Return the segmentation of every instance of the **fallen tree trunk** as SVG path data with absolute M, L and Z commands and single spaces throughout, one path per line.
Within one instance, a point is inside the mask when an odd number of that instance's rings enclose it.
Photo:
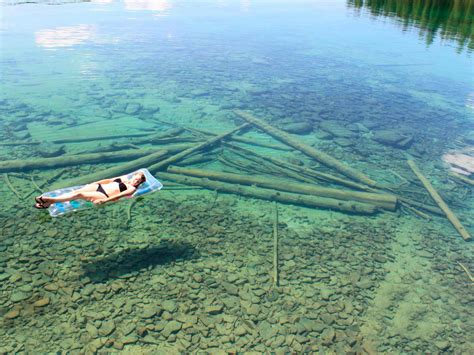
M 106 169 L 86 175 L 80 176 L 76 178 L 61 181 L 52 185 L 50 190 L 54 190 L 66 187 L 88 184 L 100 180 L 127 174 L 141 168 L 145 168 L 149 165 L 154 163 L 161 158 L 169 154 L 169 150 L 160 150 L 153 153 L 135 160 Z
M 407 162 L 410 167 L 414 173 L 422 183 L 433 199 L 440 208 L 445 214 L 448 219 L 463 238 L 466 242 L 471 239 L 470 233 L 466 230 L 457 217 L 451 210 L 431 184 L 425 176 L 421 172 L 416 164 L 413 160 L 409 159 Z
M 102 140 L 108 140 L 112 139 L 115 140 L 125 138 L 137 138 L 144 137 L 133 142 L 128 143 L 136 144 L 147 143 L 154 140 L 158 139 L 163 139 L 176 136 L 183 132 L 183 129 L 177 128 L 176 128 L 160 133 L 144 133 L 126 134 L 110 136 L 87 137 L 79 138 L 69 138 L 54 140 L 51 142 L 56 144 L 71 143 L 76 143 L 93 141 Z
M 88 137 L 78 138 L 80 137 L 70 138 L 58 139 L 51 141 L 49 143 L 60 144 L 77 143 L 94 141 L 101 140 L 99 141 L 106 140 L 113 140 L 125 138 L 131 138 L 148 136 L 151 134 L 149 133 L 138 133 L 134 134 L 126 134 L 110 136 L 104 136 Z
M 289 181 L 270 179 L 266 177 L 256 176 L 247 176 L 243 175 L 198 169 L 192 169 L 170 166 L 167 171 L 172 173 L 185 175 L 202 178 L 246 185 L 253 185 L 259 187 L 267 188 L 280 191 L 284 191 L 308 195 L 332 198 L 337 200 L 356 201 L 373 204 L 378 207 L 392 211 L 396 210 L 397 200 L 393 195 L 386 194 L 362 192 L 358 191 L 340 190 L 332 188 L 322 187 L 304 183 L 296 183 Z
M 377 183 L 365 175 L 346 165 L 329 155 L 303 143 L 296 138 L 278 129 L 246 112 L 239 110 L 235 110 L 234 112 L 243 119 L 253 124 L 266 132 L 275 138 L 315 159 L 321 163 L 338 171 L 344 175 L 370 186 L 376 187 Z
M 330 209 L 345 212 L 360 214 L 373 214 L 379 210 L 375 205 L 353 201 L 342 201 L 323 197 L 307 196 L 254 187 L 250 187 L 213 181 L 206 179 L 202 179 L 174 174 L 166 173 L 160 173 L 160 178 L 171 181 L 177 182 L 182 184 L 200 186 L 212 190 L 236 194 L 242 196 L 302 206 Z
M 0 146 L 9 146 L 26 145 L 38 145 L 42 143 L 38 141 L 10 141 L 8 142 L 2 142 L 1 141 Z
M 440 216 L 444 216 L 444 214 L 442 210 L 437 207 L 416 201 L 397 195 L 396 195 L 399 201 L 407 204 L 413 207 L 419 208 L 432 213 L 433 214 Z
M 178 161 L 191 154 L 211 145 L 212 145 L 226 137 L 248 126 L 250 124 L 246 123 L 227 132 L 212 138 L 195 146 L 189 148 L 183 151 L 149 167 L 150 172 L 154 173 L 165 167 L 166 167 L 173 163 Z
M 149 148 L 147 149 L 136 149 L 113 152 L 96 153 L 80 154 L 49 158 L 41 158 L 25 160 L 12 160 L 0 162 L 0 172 L 8 172 L 23 171 L 35 169 L 41 169 L 54 168 L 84 164 L 90 164 L 120 161 L 134 159 L 154 153 L 158 150 L 155 148 Z M 172 153 L 180 151 L 189 147 L 189 144 L 185 144 L 181 145 L 178 145 L 166 147 L 166 150 Z

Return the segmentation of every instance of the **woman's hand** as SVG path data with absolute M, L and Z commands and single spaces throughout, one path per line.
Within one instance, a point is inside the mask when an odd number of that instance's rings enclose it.
M 108 199 L 106 198 L 102 199 L 99 199 L 92 202 L 95 204 L 102 204 L 108 201 Z

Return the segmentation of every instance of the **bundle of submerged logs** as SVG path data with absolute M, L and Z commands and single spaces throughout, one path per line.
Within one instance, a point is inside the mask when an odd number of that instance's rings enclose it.
M 235 114 L 245 123 L 227 132 L 220 134 L 184 127 L 177 127 L 164 133 L 127 138 L 127 144 L 121 145 L 127 149 L 120 149 L 116 144 L 80 154 L 28 160 L 17 160 L 0 162 L 0 172 L 4 172 L 7 180 L 9 173 L 37 169 L 41 169 L 120 161 L 125 163 L 75 178 L 60 181 L 47 188 L 54 189 L 83 184 L 123 174 L 145 166 L 162 180 L 181 186 L 195 186 L 216 191 L 283 203 L 360 214 L 374 214 L 381 211 L 396 211 L 400 205 L 419 216 L 430 219 L 430 214 L 446 215 L 466 241 L 471 237 L 440 196 L 433 197 L 433 187 L 426 188 L 438 206 L 414 201 L 379 184 L 361 172 L 326 153 L 304 143 L 296 137 L 281 130 L 247 112 L 236 110 Z M 242 145 L 249 147 L 261 146 L 269 149 L 289 152 L 297 150 L 326 168 L 324 172 L 307 166 L 295 164 L 268 154 L 263 155 Z M 275 144 L 242 137 L 236 134 L 254 127 L 268 134 L 283 144 Z M 196 168 L 196 164 L 218 160 L 226 168 L 218 170 L 207 170 Z M 418 169 L 416 173 L 425 187 L 427 186 L 421 173 Z M 151 144 L 153 148 L 140 148 L 145 144 Z M 188 132 L 191 136 L 182 137 L 182 132 Z M 103 140 L 111 137 L 99 137 Z M 414 164 L 410 159 L 410 168 Z

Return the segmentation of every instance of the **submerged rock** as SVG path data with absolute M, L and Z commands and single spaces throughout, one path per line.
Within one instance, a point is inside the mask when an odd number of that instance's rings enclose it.
M 136 103 L 130 103 L 126 105 L 125 113 L 132 115 L 139 113 L 141 111 L 142 107 L 140 104 Z
M 15 303 L 18 302 L 28 299 L 31 295 L 31 293 L 23 292 L 19 291 L 21 292 L 15 292 L 11 295 L 10 300 Z
M 342 125 L 339 121 L 332 120 L 322 121 L 319 127 L 320 129 L 325 131 L 331 134 L 332 136 L 340 138 L 348 138 L 357 137 L 356 133 L 353 132 Z
M 164 336 L 168 338 L 171 334 L 178 332 L 182 327 L 182 323 L 181 323 L 177 321 L 169 321 L 163 330 L 162 333 Z
M 64 154 L 65 152 L 65 146 L 63 145 L 47 144 L 42 144 L 37 147 L 37 153 L 42 157 L 47 158 L 52 157 L 56 157 Z
M 284 130 L 289 133 L 298 134 L 309 134 L 313 129 L 313 127 L 311 123 L 307 122 L 295 122 L 291 123 L 288 123 L 280 127 Z
M 413 137 L 409 135 L 396 131 L 388 130 L 381 131 L 376 131 L 372 139 L 377 142 L 389 146 L 405 149 L 409 147 L 413 141 Z
M 20 313 L 19 311 L 15 309 L 16 310 L 12 310 L 6 313 L 4 317 L 7 319 L 14 319 L 18 317 Z
M 98 331 L 99 335 L 103 336 L 107 336 L 111 334 L 115 329 L 115 324 L 114 320 L 110 320 L 102 323 L 102 324 Z

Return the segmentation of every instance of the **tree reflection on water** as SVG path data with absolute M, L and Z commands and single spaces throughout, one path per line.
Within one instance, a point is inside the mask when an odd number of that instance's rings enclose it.
M 404 32 L 412 27 L 419 28 L 421 33 L 425 38 L 429 46 L 438 35 L 442 40 L 456 41 L 458 44 L 458 51 L 462 51 L 466 46 L 470 52 L 474 49 L 474 30 L 473 26 L 474 10 L 474 0 L 348 0 L 348 6 L 355 9 L 359 14 L 364 9 L 376 17 L 382 16 L 387 17 L 396 18 L 403 27 Z

